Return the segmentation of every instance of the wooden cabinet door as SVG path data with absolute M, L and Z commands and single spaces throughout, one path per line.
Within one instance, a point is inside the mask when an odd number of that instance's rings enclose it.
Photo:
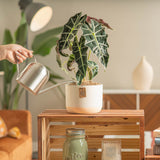
M 105 109 L 136 109 L 136 94 L 104 94 L 103 98 L 104 108 Z
M 140 109 L 144 109 L 145 115 L 145 130 L 148 131 L 152 131 L 157 128 L 160 127 L 160 95 L 156 94 L 141 94 L 140 97 Z

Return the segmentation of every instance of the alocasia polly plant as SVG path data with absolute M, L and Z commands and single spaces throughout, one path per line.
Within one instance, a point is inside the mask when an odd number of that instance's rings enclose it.
M 64 25 L 63 31 L 59 40 L 57 43 L 56 49 L 57 55 L 57 61 L 59 65 L 62 69 L 66 71 L 64 64 L 65 65 L 66 64 L 68 71 L 72 71 L 76 72 L 76 79 L 79 85 L 88 78 L 90 80 L 92 80 L 98 73 L 98 68 L 99 68 L 96 62 L 90 60 L 90 56 L 92 52 L 98 59 L 101 64 L 106 68 L 108 63 L 109 55 L 107 50 L 109 46 L 107 42 L 107 38 L 108 36 L 105 31 L 105 29 L 103 26 L 107 27 L 108 29 L 112 29 L 110 26 L 101 19 L 98 20 L 98 19 L 84 15 L 82 17 L 82 13 L 77 13 L 77 14 L 70 18 L 68 22 Z M 62 63 L 61 57 L 68 58 L 66 62 L 66 60 Z M 76 62 L 77 66 L 78 67 L 73 67 L 73 66 Z

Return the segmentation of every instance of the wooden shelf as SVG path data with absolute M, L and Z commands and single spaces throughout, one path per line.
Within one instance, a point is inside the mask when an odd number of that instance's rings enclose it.
M 121 154 L 122 156 L 122 160 L 144 160 L 144 110 L 103 110 L 99 113 L 95 114 L 73 114 L 69 113 L 65 110 L 46 110 L 38 116 L 38 160 L 46 160 L 50 159 L 55 160 L 62 160 L 62 152 L 63 144 L 65 140 L 65 133 L 67 128 L 84 128 L 85 130 L 89 150 L 88 155 L 88 160 L 101 160 L 101 147 L 103 137 L 111 138 L 112 135 L 114 140 L 116 136 L 121 140 L 122 146 L 122 150 Z

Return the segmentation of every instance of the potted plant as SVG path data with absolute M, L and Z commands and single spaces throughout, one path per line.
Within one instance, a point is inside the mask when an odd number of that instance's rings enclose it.
M 91 54 L 95 55 L 98 59 L 101 64 L 106 68 L 108 63 L 109 55 L 107 51 L 108 45 L 107 40 L 107 36 L 108 36 L 105 32 L 105 28 L 102 26 L 105 26 L 110 29 L 112 28 L 101 19 L 98 19 L 84 15 L 82 17 L 82 13 L 78 13 L 70 18 L 68 22 L 64 26 L 63 31 L 59 40 L 56 47 L 57 57 L 57 61 L 59 65 L 62 69 L 68 73 L 68 71 L 74 71 L 77 83 L 67 84 L 65 89 L 66 91 L 66 107 L 68 112 L 77 113 L 96 113 L 102 110 L 103 89 L 103 85 L 98 83 L 93 82 L 92 80 L 98 73 L 98 65 L 95 61 L 91 61 L 90 59 L 92 55 Z

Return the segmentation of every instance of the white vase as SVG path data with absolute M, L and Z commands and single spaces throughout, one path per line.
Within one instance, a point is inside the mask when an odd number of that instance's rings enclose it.
M 96 113 L 100 112 L 102 108 L 103 96 L 103 85 L 101 84 L 78 85 L 74 84 L 67 84 L 65 85 L 66 99 L 66 108 L 68 112 L 73 113 L 82 113 L 87 114 Z
M 141 59 L 140 63 L 137 66 L 133 72 L 133 76 L 132 74 L 133 78 L 132 76 L 133 80 L 134 88 L 138 90 L 149 90 L 151 86 L 153 78 L 153 70 L 152 66 L 148 63 L 144 55 Z

